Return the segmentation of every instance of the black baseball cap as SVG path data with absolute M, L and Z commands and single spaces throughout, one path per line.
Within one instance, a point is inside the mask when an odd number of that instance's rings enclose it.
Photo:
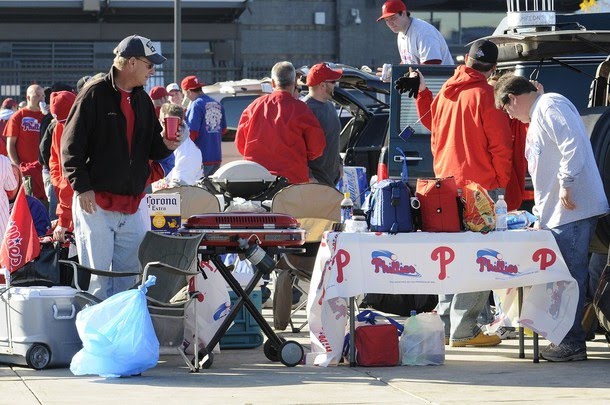
M 150 39 L 137 35 L 132 35 L 122 40 L 115 49 L 114 53 L 119 56 L 127 58 L 132 57 L 146 57 L 152 64 L 159 65 L 166 61 L 166 58 L 161 55 L 156 49 Z
M 472 44 L 468 55 L 470 59 L 471 58 L 479 61 L 493 64 L 497 63 L 498 55 L 498 49 L 497 45 L 492 42 L 488 40 L 479 40 Z

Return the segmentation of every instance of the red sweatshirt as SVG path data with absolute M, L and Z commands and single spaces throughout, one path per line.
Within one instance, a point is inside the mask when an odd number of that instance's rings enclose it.
M 55 189 L 58 200 L 56 211 L 58 218 L 58 225 L 73 232 L 72 209 L 71 211 L 72 204 L 73 190 L 68 180 L 63 175 L 61 167 L 61 159 L 60 144 L 65 122 L 76 97 L 73 92 L 64 91 L 51 93 L 50 101 L 50 110 L 57 121 L 52 136 L 51 153 L 49 161 L 49 169 L 52 183 Z
M 238 125 L 235 142 L 238 151 L 243 155 L 245 160 L 253 161 L 262 165 L 274 175 L 286 177 L 290 183 L 307 183 L 309 179 L 308 160 L 313 160 L 322 155 L 326 144 L 325 135 L 316 117 L 305 103 L 294 98 L 291 93 L 283 91 L 274 91 L 273 93 L 260 97 L 250 104 L 242 114 Z
M 493 89 L 482 73 L 463 65 L 457 68 L 453 76 L 444 84 L 436 98 L 432 99 L 432 94 L 428 88 L 419 94 L 416 101 L 418 114 L 422 119 L 422 124 L 431 130 L 431 148 L 434 159 L 434 172 L 437 177 L 454 176 L 458 187 L 463 187 L 467 180 L 476 182 L 488 190 L 507 186 L 512 170 L 512 137 L 508 116 L 500 110 L 495 108 Z M 430 109 L 431 113 L 424 116 Z

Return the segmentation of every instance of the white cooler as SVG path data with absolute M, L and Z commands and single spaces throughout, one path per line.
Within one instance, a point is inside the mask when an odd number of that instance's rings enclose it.
M 41 369 L 51 366 L 67 366 L 76 352 L 82 348 L 82 344 L 77 332 L 75 324 L 76 315 L 80 308 L 75 301 L 76 290 L 70 287 L 57 286 L 53 287 L 12 287 L 0 293 L 0 362 L 19 364 L 25 364 L 35 369 Z

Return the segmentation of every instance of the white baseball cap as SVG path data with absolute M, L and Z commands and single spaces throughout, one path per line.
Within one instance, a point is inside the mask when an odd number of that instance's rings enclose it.
M 172 91 L 180 91 L 180 88 L 178 84 L 176 83 L 170 83 L 170 84 L 166 86 L 166 90 L 168 93 Z

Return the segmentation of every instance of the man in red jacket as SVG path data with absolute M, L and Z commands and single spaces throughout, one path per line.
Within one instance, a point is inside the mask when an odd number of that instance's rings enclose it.
M 464 65 L 457 67 L 453 76 L 444 84 L 439 93 L 434 99 L 421 74 L 419 92 L 416 101 L 418 114 L 425 126 L 431 130 L 431 145 L 435 176 L 440 177 L 454 176 L 458 187 L 464 187 L 467 181 L 474 181 L 486 189 L 494 201 L 504 193 L 512 172 L 512 137 L 508 115 L 495 107 L 494 88 L 486 81 L 495 71 L 499 48 L 493 43 L 485 40 L 476 42 L 471 46 Z M 491 346 L 499 344 L 501 340 L 497 335 L 484 335 L 477 323 L 477 318 L 487 304 L 489 291 L 440 296 L 438 310 L 445 324 L 446 336 L 450 336 L 450 344 L 455 347 L 472 346 Z
M 277 62 L 272 69 L 272 84 L 274 91 L 270 94 L 258 98 L 248 106 L 241 116 L 236 133 L 235 144 L 238 150 L 246 160 L 253 161 L 262 165 L 274 175 L 286 177 L 290 183 L 309 183 L 309 173 L 308 162 L 321 156 L 326 145 L 325 135 L 316 117 L 303 101 L 295 99 L 293 95 L 296 83 L 296 74 L 294 66 L 289 62 Z

